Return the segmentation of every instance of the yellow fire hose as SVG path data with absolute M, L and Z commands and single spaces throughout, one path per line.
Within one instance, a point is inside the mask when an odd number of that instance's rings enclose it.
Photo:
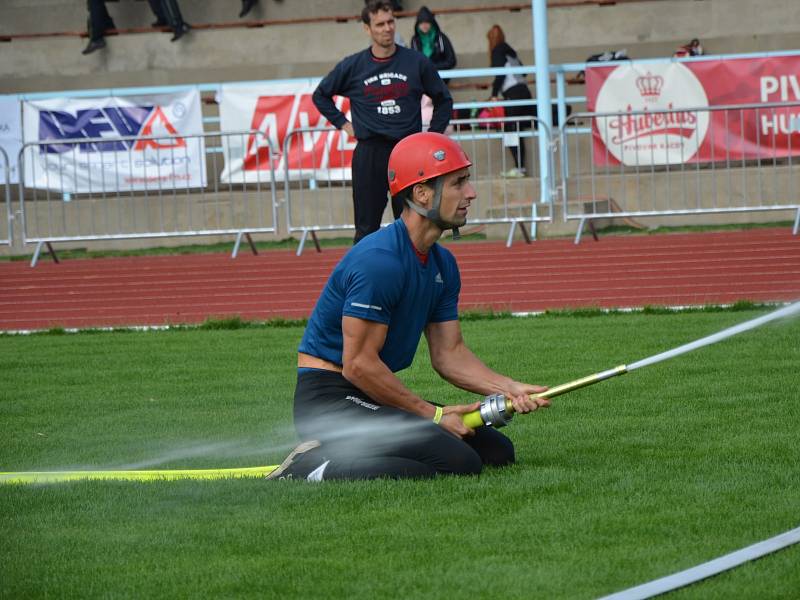
M 214 469 L 184 470 L 141 470 L 71 471 L 29 472 L 0 472 L 0 484 L 11 484 L 58 483 L 69 481 L 88 480 L 156 481 L 163 481 L 185 479 L 206 480 L 232 478 L 264 478 L 278 466 L 263 466 L 257 467 Z

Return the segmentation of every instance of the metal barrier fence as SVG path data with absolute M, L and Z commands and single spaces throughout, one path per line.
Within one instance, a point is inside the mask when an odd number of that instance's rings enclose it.
M 606 113 L 581 113 L 570 116 L 558 132 L 562 161 L 560 190 L 564 221 L 581 220 L 574 243 L 579 243 L 585 223 L 598 218 L 667 216 L 764 211 L 796 211 L 793 233 L 797 234 L 800 223 L 800 189 L 797 185 L 800 145 L 792 148 L 792 133 L 800 131 L 800 118 L 791 116 L 790 110 L 800 110 L 799 103 L 730 105 L 700 108 Z
M 31 266 L 35 266 L 44 245 L 55 258 L 51 242 L 65 242 L 220 235 L 237 235 L 232 257 L 237 255 L 242 236 L 246 237 L 255 253 L 250 233 L 276 233 L 278 224 L 274 164 L 275 152 L 268 137 L 258 130 L 190 135 L 99 138 L 64 141 L 43 141 L 24 144 L 19 156 L 19 195 L 22 218 L 23 244 L 37 243 Z M 225 154 L 225 163 L 218 157 Z
M 301 255 L 310 234 L 317 250 L 321 250 L 316 233 L 355 230 L 352 202 L 351 174 L 349 165 L 354 145 L 345 143 L 344 138 L 335 128 L 295 128 L 287 132 L 283 146 L 284 189 L 286 208 L 286 226 L 289 234 L 302 233 L 296 255 Z M 299 149 L 306 149 L 302 154 Z
M 525 223 L 530 223 L 535 238 L 537 223 L 552 223 L 554 190 L 550 190 L 550 197 L 543 203 L 540 198 L 539 183 L 541 176 L 538 138 L 540 126 L 546 131 L 550 153 L 550 171 L 548 181 L 553 181 L 554 148 L 550 131 L 534 117 L 505 117 L 490 119 L 473 119 L 453 120 L 449 123 L 454 129 L 453 138 L 463 145 L 473 162 L 472 173 L 478 196 L 471 204 L 468 225 L 509 225 L 506 246 L 511 246 L 515 229 L 519 227 L 526 241 L 530 243 L 530 237 L 525 227 Z
M 5 244 L 11 246 L 13 242 L 13 220 L 11 202 L 11 174 L 10 163 L 6 151 L 0 146 L 0 158 L 2 158 L 2 163 L 0 163 L 0 170 L 3 174 L 2 191 L 0 194 L 0 200 L 5 204 L 5 210 L 0 211 L 0 217 L 3 221 L 2 227 L 0 227 L 0 244 Z
M 538 198 L 539 158 L 538 144 L 526 143 L 528 139 L 538 137 L 536 118 L 530 117 L 503 117 L 490 119 L 464 119 L 451 121 L 452 137 L 462 144 L 473 162 L 472 181 L 476 188 L 477 197 L 470 207 L 468 225 L 509 225 L 507 245 L 511 245 L 515 229 L 519 227 L 528 243 L 530 239 L 525 223 L 553 222 L 552 202 L 541 203 Z M 297 255 L 302 254 L 309 234 L 319 252 L 317 232 L 355 230 L 352 205 L 351 170 L 342 166 L 350 163 L 347 154 L 353 149 L 335 141 L 336 129 L 298 128 L 289 132 L 284 143 L 284 177 L 288 233 L 302 233 Z M 306 150 L 307 164 L 299 164 L 297 154 L 291 148 L 298 148 L 301 143 Z M 382 225 L 392 222 L 391 208 L 388 202 Z M 326 136 L 324 143 L 319 143 L 321 136 Z

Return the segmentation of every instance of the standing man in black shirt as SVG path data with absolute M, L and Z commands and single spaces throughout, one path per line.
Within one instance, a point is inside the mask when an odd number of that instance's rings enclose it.
M 344 59 L 322 80 L 313 95 L 313 101 L 320 113 L 336 127 L 357 139 L 352 161 L 353 197 L 356 232 L 354 242 L 379 229 L 388 194 L 387 172 L 389 155 L 397 142 L 408 135 L 422 131 L 421 98 L 424 93 L 432 99 L 435 106 L 429 131 L 443 133 L 449 123 L 453 102 L 447 88 L 430 61 L 424 54 L 395 45 L 395 23 L 390 0 L 368 0 L 362 12 L 363 27 L 371 39 L 371 47 Z M 334 94 L 350 98 L 353 123 L 349 122 L 333 101 Z M 398 218 L 403 209 L 402 202 L 392 203 L 394 217 Z

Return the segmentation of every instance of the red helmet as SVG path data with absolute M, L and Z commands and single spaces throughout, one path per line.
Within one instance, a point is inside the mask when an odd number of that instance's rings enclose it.
M 459 144 L 447 136 L 442 134 L 431 132 L 424 132 L 411 135 L 401 140 L 394 148 L 391 153 L 388 164 L 388 175 L 390 194 L 394 197 L 401 191 L 419 182 L 435 178 L 441 175 L 471 166 L 471 161 Z

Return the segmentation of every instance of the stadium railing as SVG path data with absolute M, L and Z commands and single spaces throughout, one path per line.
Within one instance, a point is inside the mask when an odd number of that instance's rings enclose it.
M 246 238 L 255 252 L 250 233 L 276 233 L 278 220 L 274 159 L 276 154 L 268 137 L 258 130 L 174 136 L 139 136 L 32 142 L 24 144 L 19 155 L 21 228 L 23 244 L 37 244 L 30 266 L 35 266 L 44 246 L 55 258 L 52 243 L 63 242 L 204 236 L 237 236 L 232 257 L 237 255 L 242 238 Z M 244 159 L 235 153 L 256 137 L 260 147 L 267 149 L 267 157 L 255 153 L 253 170 L 235 169 Z M 134 144 L 148 141 L 148 149 L 135 155 L 130 151 Z M 210 143 L 225 153 L 225 165 L 218 158 L 219 152 L 205 152 Z M 93 154 L 80 154 L 79 149 L 92 146 Z M 127 155 L 116 151 L 122 143 L 128 148 Z
M 534 228 L 537 223 L 552 219 L 555 206 L 560 204 L 563 208 L 570 198 L 581 200 L 586 194 L 573 194 L 573 181 L 576 177 L 585 188 L 586 181 L 591 181 L 591 172 L 586 172 L 588 160 L 575 164 L 576 158 L 571 158 L 568 152 L 572 137 L 585 138 L 590 131 L 584 121 L 594 115 L 580 112 L 567 121 L 567 106 L 585 106 L 586 96 L 567 96 L 566 89 L 568 75 L 584 70 L 589 66 L 602 66 L 603 63 L 572 63 L 550 66 L 550 72 L 554 75 L 556 92 L 552 101 L 557 106 L 558 122 L 566 124 L 558 131 L 553 132 L 551 148 L 556 147 L 557 160 L 550 160 L 549 169 L 558 168 L 559 176 L 550 178 L 553 189 L 549 190 L 549 198 L 528 199 L 526 219 Z M 199 91 L 207 104 L 215 102 L 214 95 L 222 88 L 221 83 L 195 85 L 105 89 L 38 93 L 15 95 L 20 101 L 64 97 L 77 97 L 86 98 L 95 97 L 157 94 L 195 89 Z M 461 69 L 441 72 L 442 77 L 451 80 L 473 80 L 507 74 L 532 75 L 535 69 L 531 66 L 505 68 Z M 334 219 L 320 215 L 318 223 L 311 223 L 305 218 L 286 213 L 290 231 L 321 231 L 334 228 L 343 230 L 350 223 L 342 218 Z M 800 51 L 774 52 L 670 59 L 675 62 L 683 62 L 707 60 L 731 60 L 741 58 L 784 56 L 800 56 Z M 483 107 L 500 106 L 532 105 L 536 100 L 485 102 L 457 102 L 453 107 L 460 111 L 476 111 Z M 269 85 L 304 82 L 317 82 L 317 77 L 287 80 L 242 82 L 246 86 Z M 503 194 L 502 206 L 519 208 L 517 199 L 507 194 L 510 182 L 497 180 Z M 755 203 L 751 206 L 735 207 L 737 211 L 763 210 L 766 201 L 756 195 L 749 195 L 748 199 Z M 282 185 L 288 189 L 287 195 L 296 194 L 291 204 L 298 206 L 300 202 L 296 195 L 304 191 L 303 184 L 294 184 L 291 190 L 284 180 Z M 219 128 L 219 116 L 206 115 L 203 120 L 206 129 Z M 37 243 L 40 248 L 45 236 L 30 233 L 24 236 L 24 243 Z M 211 161 L 214 154 L 224 152 L 221 144 L 206 144 L 206 151 Z M 250 231 L 276 232 L 276 222 L 266 227 L 261 223 L 256 223 Z M 178 235 L 206 235 L 204 227 L 191 231 L 181 231 Z M 99 237 L 82 233 L 73 239 L 109 239 L 109 234 Z M 569 207 L 565 207 L 569 212 L 564 214 L 564 221 L 581 218 Z M 528 186 L 528 196 L 532 195 L 532 176 L 521 180 L 519 184 Z M 469 135 L 486 138 L 487 145 L 492 133 L 480 131 Z M 270 192 L 275 207 L 275 179 L 271 177 Z M 511 225 L 510 240 L 514 227 L 513 220 L 506 212 L 502 218 L 508 220 Z M 652 62 L 663 62 L 663 58 L 651 60 L 636 60 L 637 64 Z M 156 232 L 159 236 L 175 235 L 159 228 Z M 230 232 L 231 228 L 216 227 L 213 232 Z M 792 205 L 779 208 L 770 207 L 766 210 L 790 210 Z M 751 163 L 744 164 L 745 168 L 765 168 Z M 529 155 L 536 156 L 535 145 L 531 144 Z M 48 198 L 52 201 L 55 193 L 52 189 L 48 191 Z M 35 196 L 35 190 L 27 189 L 28 196 Z M 205 135 L 212 138 L 221 134 L 217 132 Z M 605 213 L 593 210 L 589 214 L 600 215 Z M 345 186 L 341 178 L 337 183 L 340 188 Z M 94 209 L 99 211 L 106 210 L 98 204 Z M 546 211 L 542 209 L 543 202 L 549 204 Z M 527 131 L 523 137 L 536 134 Z M 719 174 L 723 170 L 718 166 L 715 171 Z M 154 237 L 143 233 L 140 237 Z M 34 202 L 31 207 L 41 207 Z M 605 63 L 609 65 L 617 65 L 621 63 Z M 794 229 L 796 234 L 798 226 L 796 222 Z M 493 218 L 484 216 L 483 221 Z M 705 189 L 695 186 L 695 190 Z M 499 175 L 501 168 L 494 175 Z M 337 193 L 341 197 L 340 189 Z M 306 188 L 312 184 L 307 183 Z
M 800 189 L 796 184 L 800 170 L 799 161 L 792 156 L 792 131 L 799 129 L 789 117 L 800 108 L 800 102 L 746 104 L 665 110 L 633 111 L 622 113 L 581 113 L 570 116 L 558 132 L 558 144 L 569 159 L 570 175 L 563 169 L 560 189 L 563 219 L 580 220 L 574 243 L 579 243 L 585 223 L 602 218 L 633 218 L 763 211 L 796 211 L 793 234 L 797 234 L 800 217 Z M 784 132 L 788 147 L 771 146 L 759 142 L 762 120 L 767 120 L 767 130 Z M 700 127 L 689 123 L 704 123 L 709 135 L 718 129 L 717 141 L 700 154 Z M 662 121 L 673 124 L 657 132 L 648 124 L 654 115 L 663 115 Z M 621 138 L 619 144 L 601 143 L 595 138 L 609 140 L 615 136 Z M 588 127 L 575 128 L 577 122 L 588 123 Z
M 526 241 L 531 240 L 525 224 L 549 223 L 553 220 L 552 202 L 540 203 L 535 199 L 539 176 L 538 144 L 526 143 L 526 139 L 538 137 L 538 121 L 531 117 L 499 117 L 495 118 L 451 120 L 449 134 L 464 146 L 472 162 L 471 180 L 479 195 L 470 206 L 469 226 L 508 225 L 507 245 L 511 245 L 515 229 L 520 228 Z M 291 130 L 285 139 L 283 156 L 284 170 L 284 184 L 288 233 L 301 233 L 297 255 L 302 254 L 309 235 L 318 249 L 317 232 L 354 230 L 351 189 L 347 184 L 350 172 L 337 166 L 347 163 L 346 148 L 341 144 L 326 143 L 318 153 L 314 144 L 304 143 L 313 150 L 306 156 L 307 164 L 298 165 L 299 158 L 291 149 L 303 144 L 302 137 L 335 135 L 337 131 L 331 128 L 302 128 Z M 515 165 L 507 148 L 519 148 L 521 144 L 526 144 L 528 157 L 525 165 Z M 391 210 L 388 206 L 384 214 L 384 225 L 391 222 Z M 524 168 L 524 176 L 517 167 Z M 510 175 L 513 168 L 518 170 Z
M 316 232 L 355 230 L 351 189 L 348 184 L 351 178 L 350 170 L 347 166 L 352 149 L 342 134 L 332 127 L 321 128 L 302 127 L 288 131 L 284 140 L 282 156 L 287 231 L 290 235 L 296 233 L 302 234 L 296 255 L 300 256 L 310 235 L 318 251 L 320 247 Z M 310 151 L 304 155 L 297 151 L 304 146 Z M 323 139 L 322 148 L 313 141 Z
M 549 197 L 543 201 L 539 196 L 539 183 L 542 177 L 539 144 L 529 140 L 537 140 L 543 131 L 548 141 L 549 156 L 546 162 L 549 166 L 547 181 L 554 182 L 555 146 L 551 143 L 553 131 L 535 117 L 501 117 L 451 120 L 450 124 L 454 129 L 452 136 L 466 148 L 473 162 L 472 173 L 479 196 L 471 203 L 469 223 L 476 225 L 508 225 L 506 245 L 511 246 L 515 230 L 519 228 L 526 242 L 530 243 L 532 235 L 535 239 L 537 224 L 542 223 L 552 223 L 554 217 L 552 200 L 556 190 L 549 190 Z M 516 147 L 518 153 L 524 144 L 526 157 L 525 164 L 517 165 L 508 150 Z M 526 223 L 531 226 L 531 235 L 527 232 Z M 523 168 L 524 173 L 518 173 L 519 167 Z
M 0 229 L 0 243 L 11 246 L 13 242 L 13 222 L 11 200 L 11 170 L 8 155 L 4 149 L 0 146 L 0 170 L 3 174 L 2 185 L 2 189 L 0 192 L 0 199 L 4 204 L 4 210 L 0 211 L 0 219 L 3 219 Z

